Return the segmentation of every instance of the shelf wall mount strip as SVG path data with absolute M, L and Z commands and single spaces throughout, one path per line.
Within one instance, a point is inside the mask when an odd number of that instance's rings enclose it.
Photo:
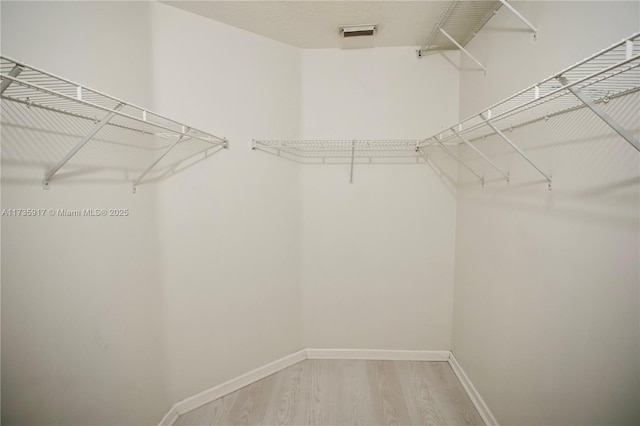
M 25 68 L 21 66 L 16 64 L 10 71 L 8 74 L 8 76 L 15 78 L 19 76 L 20 74 L 24 69 Z M 0 88 L 0 95 L 2 95 L 8 87 L 12 84 L 13 80 L 7 79 L 2 79 L 1 85 Z
M 547 180 L 548 184 L 548 189 L 551 190 L 552 189 L 551 184 L 552 180 L 550 175 L 548 175 L 532 162 L 526 154 L 519 148 L 501 131 L 497 128 L 491 123 L 490 119 L 485 117 L 484 114 L 479 114 L 479 116 L 484 122 L 488 126 L 499 136 L 506 142 L 523 158 L 543 176 Z
M 573 85 L 563 76 L 560 76 L 556 78 L 563 86 L 567 86 L 568 90 L 576 97 L 587 107 L 622 137 L 637 150 L 640 151 L 640 142 L 628 131 L 618 123 L 599 106 L 597 105 L 578 88 Z
M 94 136 L 116 115 L 118 111 L 124 107 L 124 103 L 120 103 L 106 116 L 98 123 L 93 128 L 88 134 L 65 155 L 55 166 L 46 173 L 42 181 L 43 189 L 48 190 L 51 178 Z

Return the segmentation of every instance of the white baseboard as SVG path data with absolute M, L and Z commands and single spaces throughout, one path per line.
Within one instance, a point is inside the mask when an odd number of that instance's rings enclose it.
M 450 351 L 381 350 L 361 349 L 304 349 L 253 370 L 245 374 L 176 403 L 162 419 L 158 426 L 172 426 L 180 415 L 195 409 L 297 363 L 309 359 L 344 359 L 406 361 L 448 361 L 485 423 L 489 426 L 498 426 L 497 421 L 453 355 Z
M 180 415 L 193 410 L 255 382 L 306 359 L 306 351 L 302 350 L 265 365 L 257 368 L 247 373 L 204 391 L 198 394 L 178 402 L 173 406 L 161 421 L 159 426 L 171 426 L 177 420 Z
M 498 422 L 466 374 L 458 362 L 453 353 L 450 353 L 450 356 L 448 360 L 451 367 L 461 383 L 483 420 L 487 426 L 498 426 Z
M 409 350 L 383 350 L 361 349 L 306 349 L 307 359 L 346 359 L 369 360 L 383 360 L 396 361 L 400 360 L 407 361 L 448 361 L 450 352 L 448 351 L 431 351 Z

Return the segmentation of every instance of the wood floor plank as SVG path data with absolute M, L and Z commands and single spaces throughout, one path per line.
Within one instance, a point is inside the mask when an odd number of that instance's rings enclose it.
M 408 410 L 397 373 L 394 367 L 393 363 L 382 361 L 367 361 L 367 375 L 369 379 L 369 387 L 373 406 L 374 418 L 377 424 L 396 425 L 410 425 L 411 421 L 408 414 Z
M 234 403 L 237 396 L 238 392 L 234 392 L 223 397 L 217 399 L 203 406 L 182 415 L 178 419 L 174 424 L 174 426 L 207 425 L 223 424 L 228 412 L 229 412 Z
M 441 404 L 437 397 L 437 392 L 426 377 L 422 370 L 423 365 L 427 362 L 403 361 L 397 361 L 395 365 L 407 402 L 407 406 L 409 410 L 409 414 L 412 424 L 427 425 L 431 426 L 447 424 L 445 417 L 441 410 Z
M 422 367 L 425 375 L 430 382 L 437 387 L 439 396 L 438 398 L 441 403 L 442 411 L 445 416 L 446 424 L 467 425 L 484 425 L 482 419 L 453 371 L 448 363 L 431 363 Z
M 179 417 L 175 426 L 202 425 L 413 425 L 483 425 L 482 419 L 447 362 L 400 361 L 328 360 L 306 360 L 274 374 Z
M 274 375 L 276 382 L 269 403 L 267 412 L 264 417 L 263 424 L 276 425 L 295 425 L 295 420 L 300 418 L 298 411 L 304 411 L 305 404 L 301 401 L 302 375 L 304 368 L 304 363 L 299 363 L 280 372 L 283 373 Z
M 367 375 L 367 362 L 363 360 L 349 360 L 343 362 L 342 381 L 341 385 L 344 390 L 343 399 L 344 403 L 343 420 L 342 424 L 357 425 L 371 425 L 376 423 L 373 415 L 371 395 L 369 387 L 369 381 Z
M 277 380 L 277 374 L 274 374 L 243 388 L 238 391 L 233 405 L 225 417 L 222 418 L 222 424 L 231 425 L 254 425 L 262 423 L 267 411 L 269 401 L 268 397 L 272 392 Z
M 341 399 L 342 399 L 341 372 L 344 361 L 340 360 L 308 360 L 310 368 L 310 403 L 307 409 L 308 411 L 307 424 L 314 425 L 324 425 L 339 424 L 341 417 L 339 413 Z

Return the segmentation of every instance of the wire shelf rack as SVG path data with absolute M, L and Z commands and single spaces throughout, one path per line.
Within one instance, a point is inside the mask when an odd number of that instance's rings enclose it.
M 378 140 L 253 140 L 252 146 L 253 150 L 259 150 L 303 164 L 351 164 L 350 182 L 353 182 L 353 168 L 355 164 L 400 164 L 417 163 L 425 161 L 423 153 L 419 146 L 420 140 L 412 139 L 382 139 Z
M 300 159 L 350 159 L 352 155 L 356 158 L 368 158 L 373 157 L 382 158 L 395 157 L 399 158 L 414 157 L 420 140 L 412 139 L 388 140 L 253 140 L 253 149 L 270 150 L 284 152 Z
M 558 73 L 551 76 L 537 84 L 531 86 L 428 138 L 416 141 L 412 140 L 253 140 L 253 148 L 288 157 L 303 163 L 310 159 L 320 158 L 324 164 L 327 159 L 350 161 L 353 177 L 353 165 L 360 158 L 368 158 L 370 163 L 376 157 L 391 157 L 421 159 L 426 159 L 425 149 L 434 146 L 438 146 L 474 175 L 484 185 L 485 179 L 456 154 L 455 147 L 465 143 L 509 182 L 509 174 L 501 169 L 474 144 L 478 141 L 492 135 L 498 135 L 544 177 L 551 190 L 551 176 L 531 161 L 519 147 L 505 135 L 504 131 L 524 126 L 559 115 L 585 108 L 589 109 L 640 152 L 640 144 L 634 135 L 610 117 L 601 106 L 613 99 L 640 92 L 640 33 L 636 33 Z M 640 115 L 636 121 L 640 122 Z
M 226 139 L 192 127 L 117 98 L 5 56 L 0 56 L 0 77 L 1 81 L 0 94 L 2 100 L 25 106 L 56 113 L 93 123 L 93 126 L 84 138 L 52 169 L 43 178 L 43 187 L 47 189 L 51 178 L 93 137 L 104 128 L 122 130 L 137 134 L 160 138 L 169 142 L 169 147 L 151 167 L 134 182 L 134 188 L 155 165 L 178 144 L 192 140 L 202 142 L 215 147 L 227 148 L 229 143 Z
M 474 37 L 502 5 L 501 1 L 472 1 L 450 0 L 445 6 L 436 24 L 419 50 L 419 55 L 430 51 L 447 50 L 453 50 L 458 49 L 456 45 L 439 30 L 442 29 L 454 39 L 463 47 Z
M 584 108 L 590 109 L 639 151 L 640 144 L 632 134 L 618 124 L 602 110 L 601 105 L 607 103 L 612 99 L 640 91 L 640 33 L 636 33 L 556 74 L 511 96 L 420 142 L 419 147 L 424 147 L 442 143 L 470 144 L 490 135 L 497 134 L 529 161 L 526 157 L 504 133 L 508 130 L 524 126 L 562 114 Z M 537 168 L 550 184 L 550 176 L 531 164 Z

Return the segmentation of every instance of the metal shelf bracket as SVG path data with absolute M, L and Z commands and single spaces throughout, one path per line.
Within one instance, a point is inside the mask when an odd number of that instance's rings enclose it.
M 529 29 L 533 32 L 533 37 L 534 41 L 538 39 L 537 38 L 538 29 L 532 24 L 520 13 L 510 4 L 505 0 L 500 0 L 501 3 L 519 19 L 526 25 L 530 28 Z
M 42 181 L 43 189 L 48 190 L 50 181 L 53 176 L 94 136 L 116 115 L 119 110 L 123 108 L 124 104 L 119 103 L 112 111 L 93 127 L 93 129 L 77 144 L 50 170 L 46 173 Z
M 19 65 L 15 65 L 10 71 L 8 74 L 9 77 L 15 78 L 19 76 L 19 75 L 24 69 L 23 67 Z M 7 88 L 13 83 L 13 80 L 7 79 L 2 79 L 2 81 L 0 87 L 0 95 L 4 93 Z
M 599 106 L 597 105 L 578 88 L 574 86 L 570 86 L 571 83 L 563 76 L 560 76 L 556 78 L 563 86 L 567 86 L 568 90 L 574 95 L 587 107 L 622 137 L 637 150 L 640 151 L 640 142 L 628 131 L 618 123 Z M 627 46 L 627 51 L 629 50 Z
M 485 76 L 487 71 L 486 67 L 469 52 L 442 28 L 439 28 L 439 31 L 455 45 L 458 49 L 464 53 L 484 70 Z
M 473 169 L 469 166 L 457 155 L 448 149 L 443 145 L 441 141 L 437 140 L 437 145 L 446 152 L 446 153 L 454 158 L 462 165 L 480 180 L 482 187 L 484 187 L 484 178 L 476 173 Z
M 471 148 L 504 177 L 505 177 L 507 183 L 509 183 L 509 174 L 505 173 L 483 153 L 474 145 L 469 141 L 465 138 L 453 128 L 450 130 L 461 140 L 467 145 Z
M 487 114 L 488 118 L 485 118 L 484 114 L 479 114 L 479 116 L 484 122 L 488 126 L 499 136 L 506 142 L 523 158 L 543 176 L 547 180 L 548 184 L 548 189 L 551 189 L 551 176 L 545 173 L 529 159 L 529 157 L 519 148 L 501 131 L 493 125 L 490 121 L 490 109 Z
M 137 186 L 148 173 L 176 146 L 182 141 L 183 141 L 190 129 L 183 129 L 183 134 L 168 148 L 164 151 L 162 155 L 151 164 L 137 179 L 133 181 L 132 188 L 132 192 L 135 194 L 137 190 Z

